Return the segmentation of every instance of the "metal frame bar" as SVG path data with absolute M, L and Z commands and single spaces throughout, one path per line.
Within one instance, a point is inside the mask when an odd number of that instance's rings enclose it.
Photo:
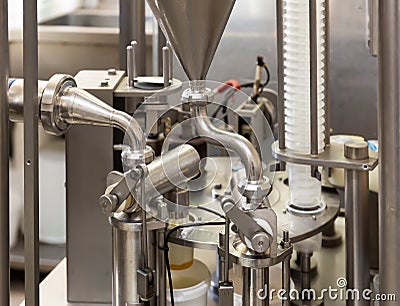
M 38 102 L 38 39 L 37 16 L 37 0 L 23 0 L 23 54 L 24 94 L 24 211 L 25 235 L 25 306 L 35 306 L 39 305 L 39 195 L 38 176 L 39 172 L 38 167 L 38 113 L 39 109 Z
M 325 113 L 324 117 L 325 121 L 324 128 L 325 126 L 325 146 L 330 146 L 330 105 L 331 101 L 330 96 L 330 0 L 325 0 L 323 3 L 325 11 L 325 24 L 324 29 L 325 33 L 324 52 L 324 81 L 325 109 Z
M 138 49 L 136 57 L 136 70 L 139 76 L 141 75 L 145 75 L 146 71 L 146 50 L 145 27 L 145 0 L 120 0 L 120 17 L 119 21 L 120 35 L 119 50 L 120 48 L 120 69 L 126 70 L 126 47 L 131 44 L 131 41 L 137 41 L 138 45 Z
M 317 32 L 317 5 L 316 0 L 309 0 L 309 7 L 310 41 L 310 122 L 311 144 L 311 156 L 318 156 L 318 55 Z
M 399 82 L 400 70 L 400 57 L 398 53 L 400 46 L 400 2 L 396 0 L 379 0 L 379 106 L 378 110 L 379 118 L 379 149 L 380 171 L 379 182 L 380 186 L 379 199 L 379 253 L 380 293 L 395 294 L 398 299 L 400 295 L 400 265 L 398 261 L 400 254 L 400 245 L 398 239 L 400 235 L 400 86 Z M 391 301 L 380 301 L 381 306 L 394 305 Z
M 285 116 L 284 112 L 285 110 L 284 87 L 284 43 L 283 39 L 284 31 L 284 27 L 283 0 L 277 0 L 276 3 L 277 32 L 277 61 L 278 67 L 277 71 L 278 85 L 278 103 L 277 107 L 278 115 L 278 128 L 279 150 L 286 150 L 285 127 Z
M 0 305 L 10 305 L 10 292 L 9 239 L 9 115 L 8 92 L 9 62 L 8 29 L 8 0 L 2 0 L 0 8 L 0 96 L 0 170 L 0 255 Z

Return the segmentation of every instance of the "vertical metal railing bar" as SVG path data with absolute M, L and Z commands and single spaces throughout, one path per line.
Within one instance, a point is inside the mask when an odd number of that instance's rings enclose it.
M 0 173 L 0 259 L 0 305 L 10 305 L 10 299 L 9 244 L 9 123 L 8 88 L 9 66 L 8 24 L 8 0 L 1 0 L 0 13 L 0 101 Z
M 25 236 L 25 306 L 39 306 L 39 210 L 38 179 L 38 111 L 38 39 L 37 16 L 37 0 L 23 0 L 23 63 L 24 85 L 24 212 Z

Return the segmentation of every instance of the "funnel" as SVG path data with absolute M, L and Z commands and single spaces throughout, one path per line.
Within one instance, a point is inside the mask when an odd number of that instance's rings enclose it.
M 190 80 L 204 80 L 207 74 L 221 37 L 233 7 L 235 0 L 146 0 L 158 22 L 160 27 L 172 46 L 182 66 Z

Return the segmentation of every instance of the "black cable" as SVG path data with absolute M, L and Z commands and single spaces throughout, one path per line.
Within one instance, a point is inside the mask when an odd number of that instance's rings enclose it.
M 224 100 L 220 104 L 211 117 L 214 118 L 216 118 L 217 115 L 220 110 L 223 109 L 225 114 L 226 110 L 226 107 L 229 99 L 235 94 L 237 90 L 233 88 L 231 88 L 226 94 Z
M 260 87 L 260 94 L 261 94 L 264 88 L 269 84 L 270 80 L 270 72 L 266 64 L 264 62 L 264 65 L 263 65 L 266 72 L 267 78 L 263 85 L 261 86 Z
M 173 291 L 173 287 L 172 280 L 171 271 L 168 253 L 169 249 L 168 244 L 170 236 L 175 232 L 181 229 L 186 228 L 194 227 L 209 226 L 214 226 L 225 225 L 225 222 L 200 222 L 198 223 L 193 223 L 189 224 L 179 225 L 173 228 L 168 231 L 165 237 L 164 243 L 164 247 L 159 249 L 165 250 L 164 251 L 164 255 L 166 264 L 167 273 L 169 281 L 170 296 L 171 302 L 171 306 L 175 306 Z
M 223 219 L 225 219 L 225 216 L 218 212 L 203 206 L 199 206 L 195 207 L 195 208 L 206 211 L 215 215 Z

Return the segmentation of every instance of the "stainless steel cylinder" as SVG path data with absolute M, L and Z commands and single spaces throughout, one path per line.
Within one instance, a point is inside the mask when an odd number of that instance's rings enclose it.
M 400 66 L 400 58 L 398 50 L 400 50 L 400 2 L 396 0 L 379 0 L 379 7 L 379 130 L 379 157 L 380 169 L 379 216 L 380 220 L 379 227 L 380 246 L 379 251 L 380 262 L 379 266 L 380 280 L 380 292 L 394 294 L 400 298 L 400 267 L 399 263 L 400 253 L 399 239 L 400 235 L 400 88 L 399 84 Z M 380 305 L 393 305 L 393 302 L 380 301 Z
M 159 194 L 163 194 L 175 188 L 184 187 L 189 178 L 196 176 L 199 172 L 200 157 L 197 151 L 190 145 L 185 144 L 163 154 L 148 165 L 148 171 L 149 175 L 146 179 L 146 191 L 151 193 L 154 188 L 158 191 Z
M 10 120 L 14 122 L 23 122 L 24 100 L 24 79 L 16 79 L 12 84 L 8 91 L 9 111 Z M 41 97 L 42 99 L 42 94 L 47 84 L 47 81 L 38 81 L 38 100 L 40 103 Z
M 368 197 L 369 191 L 369 173 L 366 171 L 345 170 L 345 198 L 346 220 L 346 267 L 347 289 L 358 289 L 360 293 L 362 290 L 370 288 L 368 233 L 369 229 L 369 219 L 368 215 L 369 207 Z M 368 158 L 368 150 L 367 143 L 363 142 L 354 142 L 352 141 L 345 144 L 345 154 L 347 158 L 360 159 Z M 362 299 L 357 300 L 348 300 L 346 304 L 351 305 L 365 306 L 369 305 L 369 301 Z
M 302 291 L 307 290 L 311 288 L 311 258 L 312 254 L 308 253 L 300 253 L 300 265 L 301 269 L 300 273 L 301 277 L 300 279 L 301 283 L 301 289 Z
M 113 250 L 113 296 L 112 300 L 113 306 L 118 306 L 135 305 L 140 302 L 137 287 L 137 270 L 143 267 L 142 245 L 141 243 L 143 235 L 142 232 L 141 218 L 137 218 L 136 220 L 128 220 L 120 221 L 113 218 L 111 220 L 112 228 Z M 155 266 L 155 258 L 153 255 L 156 251 L 156 244 L 151 242 L 148 246 L 148 250 L 151 255 L 150 265 Z M 149 232 L 149 241 L 155 241 L 153 232 Z
M 269 296 L 269 268 L 255 269 L 243 267 L 242 274 L 242 306 L 268 306 L 270 297 Z

